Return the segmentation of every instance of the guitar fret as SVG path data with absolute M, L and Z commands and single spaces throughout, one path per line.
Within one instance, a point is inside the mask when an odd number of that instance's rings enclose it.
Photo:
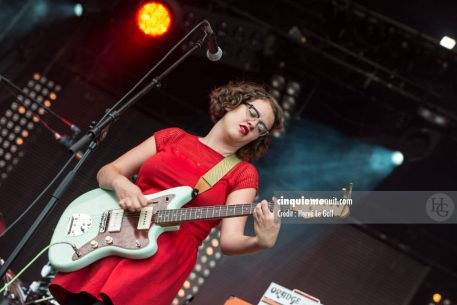
M 165 210 L 161 210 L 158 214 L 156 221 L 159 223 L 169 223 L 182 222 L 196 220 L 213 219 L 248 215 L 252 214 L 257 204 L 255 203 L 251 204 L 221 205 L 219 206 L 196 207 Z M 272 210 L 273 206 L 271 202 L 269 205 L 269 209 Z

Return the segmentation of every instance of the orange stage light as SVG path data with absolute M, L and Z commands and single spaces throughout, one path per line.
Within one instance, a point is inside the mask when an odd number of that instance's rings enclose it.
M 142 5 L 139 9 L 136 16 L 136 21 L 137 25 L 142 32 L 146 35 L 152 37 L 158 37 L 162 36 L 168 32 L 171 27 L 173 20 L 172 15 L 169 9 L 163 3 L 157 2 L 147 2 Z

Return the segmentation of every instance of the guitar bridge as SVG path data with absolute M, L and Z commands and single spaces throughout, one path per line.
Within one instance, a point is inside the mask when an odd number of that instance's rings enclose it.
M 99 233 L 100 231 L 102 233 L 106 231 L 106 227 L 108 219 L 109 213 L 109 211 L 105 211 L 102 215 L 99 228 Z
M 70 217 L 66 233 L 67 236 L 79 236 L 89 231 L 89 230 L 92 225 L 92 220 L 90 215 L 81 213 L 77 213 L 79 214 L 74 214 Z

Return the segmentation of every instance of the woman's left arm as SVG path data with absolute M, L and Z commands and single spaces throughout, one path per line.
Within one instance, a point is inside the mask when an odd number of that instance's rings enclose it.
M 226 218 L 222 220 L 220 244 L 221 250 L 225 255 L 244 255 L 254 253 L 269 248 L 273 247 L 277 239 L 280 227 L 279 218 L 272 213 L 268 208 L 267 201 L 263 200 L 255 209 L 253 214 L 254 218 L 254 228 L 256 236 L 246 236 L 244 233 L 247 217 L 240 217 Z M 253 188 L 246 188 L 237 190 L 229 194 L 226 204 L 237 204 L 253 202 L 257 191 Z

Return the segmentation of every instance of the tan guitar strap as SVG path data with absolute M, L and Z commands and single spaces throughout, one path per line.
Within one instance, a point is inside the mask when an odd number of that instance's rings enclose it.
M 234 154 L 226 157 L 209 170 L 201 177 L 199 179 L 197 183 L 194 188 L 195 194 L 200 194 L 206 191 L 212 187 L 236 165 L 242 161 Z

